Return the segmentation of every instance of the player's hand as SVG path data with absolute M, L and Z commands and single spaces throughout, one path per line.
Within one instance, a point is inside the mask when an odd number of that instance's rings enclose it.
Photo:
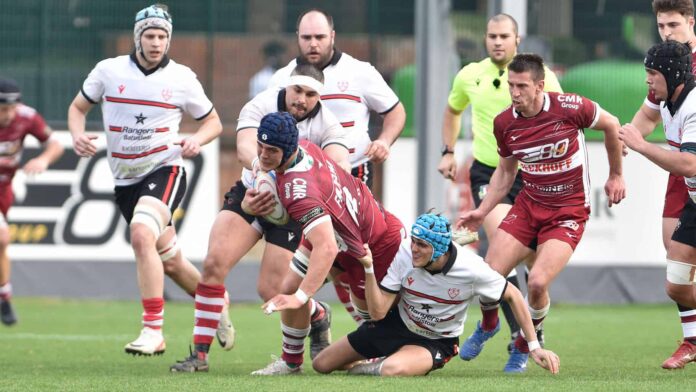
M 190 138 L 185 138 L 173 144 L 178 145 L 182 148 L 181 154 L 183 158 L 192 158 L 200 154 L 201 146 L 199 142 L 193 137 L 188 137 Z
M 638 129 L 634 125 L 627 123 L 619 129 L 619 138 L 626 146 L 635 151 L 639 151 L 642 146 L 647 143 Z
M 295 295 L 287 295 L 279 294 L 274 297 L 270 300 L 262 305 L 262 308 L 265 314 L 269 315 L 274 312 L 281 311 L 287 309 L 298 309 L 304 305 Z
M 390 153 L 390 147 L 388 143 L 382 140 L 378 139 L 373 141 L 369 144 L 365 154 L 372 162 L 376 163 L 380 163 L 385 161 L 388 157 Z
M 76 138 L 73 138 L 73 148 L 76 154 L 81 157 L 91 157 L 95 155 L 97 150 L 96 145 L 92 141 L 97 139 L 99 137 L 95 135 L 90 135 L 83 133 Z
M 255 189 L 251 188 L 246 190 L 245 196 L 241 203 L 242 210 L 250 215 L 259 216 L 267 215 L 273 213 L 276 202 L 273 196 L 269 191 L 261 192 Z
M 362 265 L 365 268 L 370 268 L 373 264 L 373 259 L 371 251 L 368 244 L 364 244 L 363 246 L 365 250 L 366 254 L 366 255 L 358 259 L 358 260 Z
M 474 209 L 466 212 L 461 215 L 458 219 L 456 225 L 456 229 L 465 228 L 472 232 L 478 232 L 478 230 L 482 224 L 485 217 L 482 211 L 478 209 Z
M 626 189 L 624 180 L 622 175 L 610 175 L 605 185 L 604 189 L 607 196 L 608 201 L 608 205 L 610 208 L 613 204 L 617 204 L 626 197 Z
M 49 164 L 48 165 L 48 160 L 38 157 L 28 161 L 23 167 L 23 171 L 28 175 L 35 175 L 43 172 L 47 169 Z
M 549 350 L 546 350 L 542 348 L 538 348 L 538 349 L 531 351 L 530 355 L 536 364 L 545 369 L 550 371 L 553 374 L 558 374 L 560 367 L 560 360 L 557 354 Z
M 457 163 L 454 154 L 445 154 L 442 158 L 438 166 L 438 170 L 443 176 L 446 179 L 454 180 L 456 176 L 457 170 Z

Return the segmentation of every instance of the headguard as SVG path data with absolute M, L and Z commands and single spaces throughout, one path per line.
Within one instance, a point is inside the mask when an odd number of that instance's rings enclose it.
M 275 112 L 266 115 L 262 118 L 257 133 L 257 140 L 262 143 L 274 146 L 283 150 L 283 157 L 281 163 L 282 166 L 298 148 L 298 132 L 295 119 L 288 112 Z
M 0 104 L 12 104 L 17 103 L 21 101 L 21 93 L 19 87 L 15 81 L 10 79 L 0 78 Z
M 688 45 L 674 41 L 668 40 L 657 44 L 651 47 L 648 51 L 644 61 L 645 67 L 659 72 L 664 76 L 667 85 L 668 95 L 665 101 L 669 102 L 677 86 L 688 81 L 693 80 L 692 67 L 692 52 Z
M 136 52 L 140 52 L 144 56 L 141 44 L 141 37 L 145 30 L 153 28 L 161 29 L 167 32 L 169 40 L 165 49 L 165 54 L 167 53 L 170 45 L 173 30 L 172 19 L 168 11 L 156 4 L 145 8 L 138 12 L 135 17 L 134 34 L 134 40 Z
M 451 242 L 452 236 L 450 225 L 447 219 L 441 215 L 427 213 L 419 216 L 416 220 L 412 227 L 411 235 L 430 244 L 433 249 L 432 257 L 428 265 L 448 251 Z

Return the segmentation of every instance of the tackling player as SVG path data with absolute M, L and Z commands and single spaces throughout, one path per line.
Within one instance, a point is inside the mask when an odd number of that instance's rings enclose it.
M 555 374 L 559 371 L 560 361 L 555 354 L 540 347 L 525 301 L 520 291 L 470 250 L 453 243 L 449 222 L 442 216 L 429 213 L 419 216 L 411 229 L 411 244 L 412 260 L 396 259 L 380 283 L 375 278 L 370 251 L 366 246 L 367 256 L 360 259 L 365 271 L 365 288 L 368 305 L 373 322 L 367 323 L 321 352 L 312 363 L 317 372 L 326 373 L 345 368 L 356 361 L 373 359 L 349 368 L 348 373 L 384 376 L 408 376 L 427 375 L 430 371 L 443 367 L 457 352 L 459 337 L 463 330 L 469 304 L 477 295 L 487 302 L 503 300 L 510 303 L 513 312 L 525 331 L 532 356 L 536 363 Z
M 259 157 L 257 153 L 257 130 L 262 119 L 267 114 L 281 111 L 289 113 L 297 122 L 300 139 L 310 141 L 322 147 L 323 151 L 337 162 L 341 162 L 344 170 L 349 170 L 348 155 L 349 138 L 346 131 L 331 112 L 322 105 L 318 92 L 322 87 L 323 73 L 310 65 L 298 65 L 294 71 L 288 86 L 280 90 L 271 88 L 258 95 L 243 107 L 239 117 L 237 129 L 237 153 L 244 166 L 241 178 L 226 195 L 222 209 L 217 216 L 210 235 L 208 254 L 204 261 L 202 279 L 196 290 L 194 341 L 195 349 L 188 358 L 170 367 L 173 372 L 207 371 L 209 367 L 208 353 L 221 308 L 219 304 L 224 293 L 224 280 L 228 273 L 263 236 L 266 242 L 257 285 L 259 294 L 266 302 L 278 293 L 302 234 L 300 225 L 292 220 L 281 226 L 274 225 L 261 217 L 272 211 L 275 202 L 270 192 L 258 193 L 253 186 L 255 174 L 260 168 Z M 331 311 L 328 304 L 310 300 L 313 328 L 310 337 L 311 358 L 331 343 L 330 330 Z

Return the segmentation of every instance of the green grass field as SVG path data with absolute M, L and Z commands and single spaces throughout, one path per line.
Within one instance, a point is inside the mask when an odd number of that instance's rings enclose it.
M 304 375 L 275 378 L 249 377 L 250 372 L 267 365 L 271 355 L 280 353 L 279 315 L 264 316 L 258 305 L 233 306 L 232 315 L 237 331 L 237 345 L 231 352 L 223 352 L 217 345 L 212 349 L 210 373 L 169 374 L 168 366 L 187 355 L 192 328 L 193 306 L 187 303 L 168 303 L 165 312 L 165 334 L 167 338 L 167 353 L 158 357 L 134 357 L 124 354 L 123 345 L 136 337 L 139 330 L 140 303 L 16 298 L 14 302 L 20 319 L 19 325 L 9 328 L 0 326 L 0 390 L 85 390 L 250 391 L 362 391 L 379 389 L 383 391 L 512 390 L 591 390 L 595 391 L 618 390 L 678 390 L 694 384 L 696 364 L 692 364 L 682 371 L 663 371 L 659 365 L 677 346 L 681 333 L 675 306 L 582 306 L 554 305 L 546 322 L 547 346 L 561 356 L 561 374 L 552 376 L 530 362 L 527 374 L 508 376 L 501 372 L 506 359 L 507 331 L 504 327 L 476 360 L 468 363 L 455 358 L 444 368 L 426 377 L 384 379 L 369 377 L 351 377 L 338 373 L 328 376 L 315 374 L 308 365 Z M 335 305 L 333 336 L 338 337 L 350 331 L 355 325 L 345 312 Z M 477 309 L 471 313 L 465 331 L 467 337 L 480 314 Z

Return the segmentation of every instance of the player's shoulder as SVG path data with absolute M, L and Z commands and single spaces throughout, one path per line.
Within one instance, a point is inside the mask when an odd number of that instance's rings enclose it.
M 347 70 L 354 74 L 359 76 L 366 72 L 378 72 L 374 66 L 369 62 L 358 59 L 345 52 L 341 52 L 340 57 L 336 63 L 336 68 Z
M 494 116 L 494 128 L 497 128 L 504 124 L 514 120 L 515 118 L 512 105 L 509 105 Z
M 108 70 L 121 67 L 128 66 L 131 60 L 129 55 L 123 55 L 104 59 L 100 61 L 95 65 L 95 69 L 104 70 Z
M 567 92 L 560 93 L 558 92 L 546 92 L 550 107 L 547 111 L 558 113 L 568 113 L 575 112 L 582 108 L 582 105 L 593 104 L 593 101 L 585 97 L 575 93 Z
M 169 59 L 169 62 L 165 68 L 172 72 L 176 72 L 177 76 L 183 77 L 197 79 L 196 73 L 189 67 L 183 64 L 177 62 L 172 59 Z
M 483 258 L 467 246 L 461 246 L 455 243 L 452 244 L 456 252 L 456 258 L 451 268 L 447 274 L 448 277 L 465 278 L 475 278 L 479 271 L 486 268 L 487 265 Z
M 36 116 L 40 116 L 37 110 L 32 107 L 23 104 L 19 104 L 17 107 L 16 112 L 16 116 L 22 118 L 27 119 L 31 119 L 35 117 Z
M 251 99 L 248 103 L 258 107 L 264 107 L 273 108 L 277 109 L 278 105 L 279 94 L 280 88 L 273 86 L 264 90 Z M 277 111 L 276 109 L 272 111 Z

